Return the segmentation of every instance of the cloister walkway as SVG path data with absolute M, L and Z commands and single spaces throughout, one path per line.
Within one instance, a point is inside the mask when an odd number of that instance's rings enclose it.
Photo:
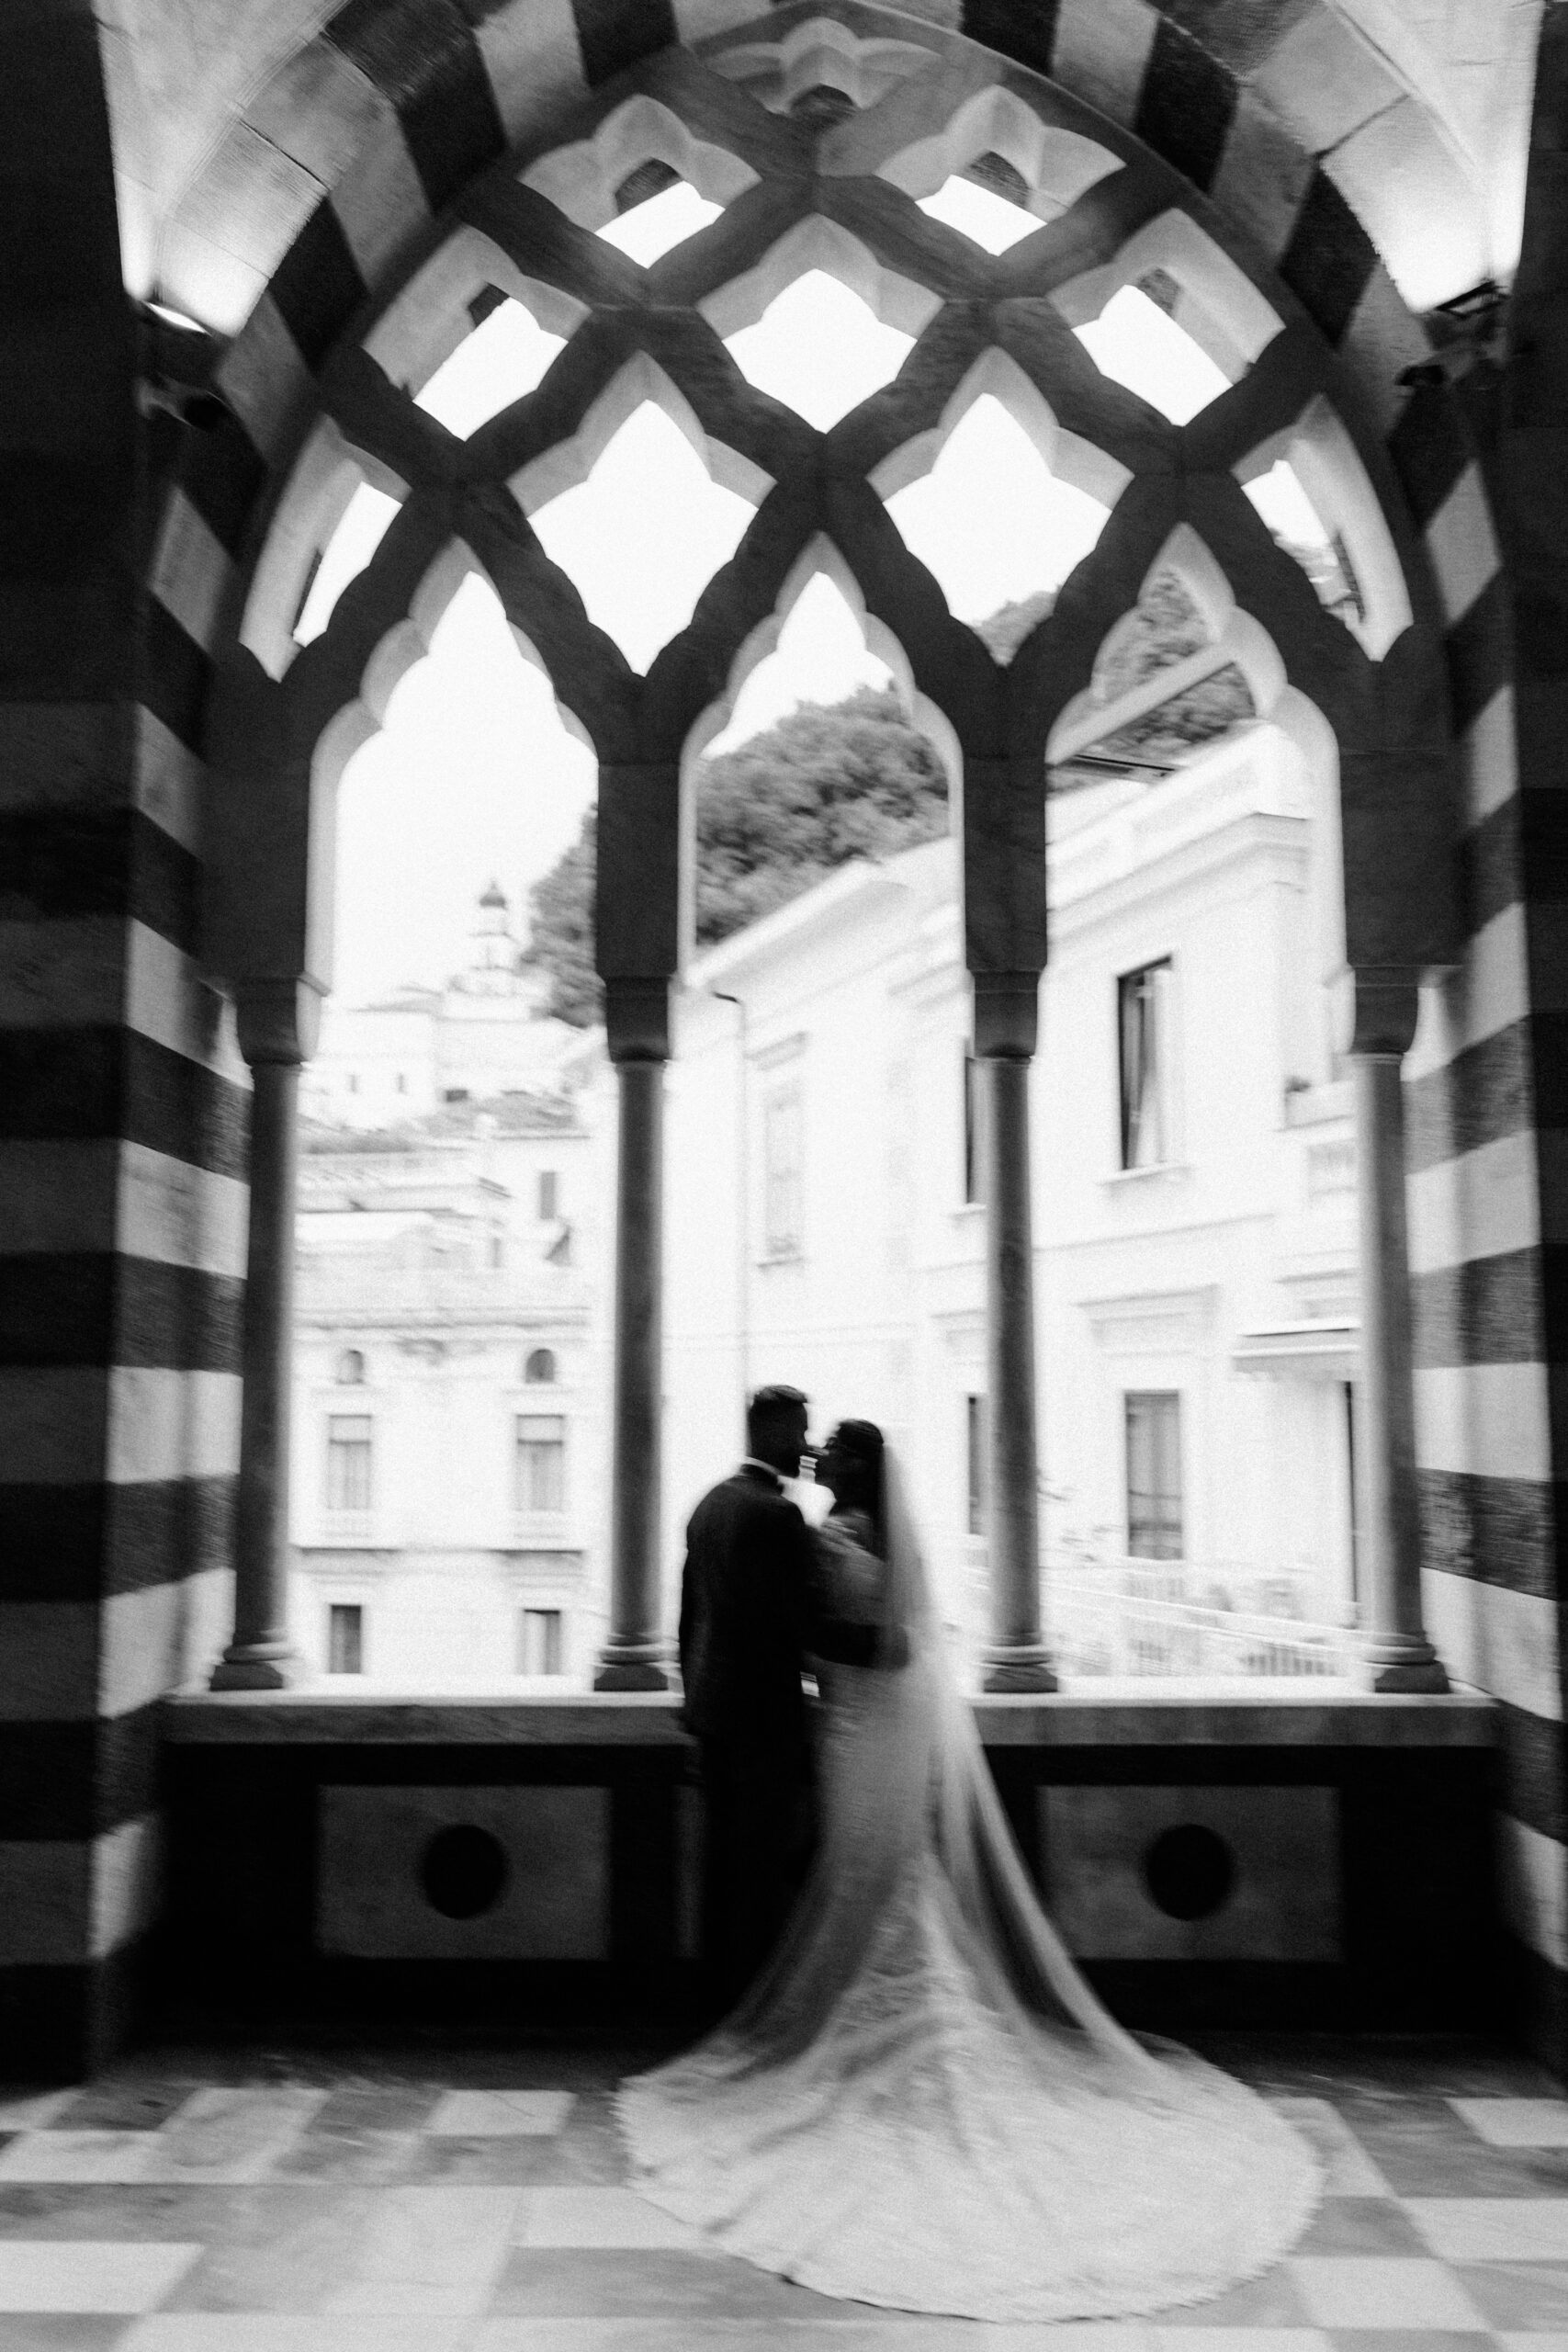
M 650 2053 L 596 2046 L 319 2053 L 303 2049 L 159 2050 L 127 2060 L 83 2088 L 0 2098 L 0 2340 L 8 2352 L 680 2352 L 710 2345 L 782 2352 L 1030 2352 L 1090 2346 L 1108 2352 L 1557 2352 L 1568 2347 L 1568 2097 L 1529 2062 L 1477 2041 L 1205 2036 L 1201 2046 L 1284 2107 L 1325 2154 L 1329 2193 L 1309 2234 L 1270 2274 L 1205 2306 L 1145 2322 L 1006 2328 L 839 2304 L 715 2254 L 629 2191 L 609 2103 L 615 2081 Z

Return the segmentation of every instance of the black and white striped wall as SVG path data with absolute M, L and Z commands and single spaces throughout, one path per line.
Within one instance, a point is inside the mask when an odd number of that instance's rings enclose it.
M 187 752 L 158 756 L 154 724 L 138 758 L 139 475 L 134 323 L 122 292 L 108 129 L 92 18 L 64 6 L 14 12 L 0 28 L 0 287 L 6 360 L 0 371 L 0 2072 L 17 2073 L 77 2061 L 113 2038 L 124 1961 L 138 1946 L 157 1886 L 156 1704 L 222 1604 L 244 1201 L 244 1093 L 221 1069 L 220 1003 L 197 980 L 197 770 Z
M 1312 314 L 1386 443 L 1423 538 L 1446 618 L 1452 717 L 1464 752 L 1466 944 L 1453 978 L 1432 993 L 1410 1065 L 1412 1238 L 1417 1269 L 1418 1414 L 1433 1627 L 1454 1668 L 1500 1698 L 1507 1726 L 1499 1828 L 1509 1918 L 1540 2015 L 1563 2017 L 1568 1957 L 1562 1560 L 1554 1509 L 1568 1430 L 1556 1400 L 1568 1352 L 1551 1254 L 1568 1216 L 1555 1074 L 1568 973 L 1551 931 L 1559 861 L 1518 781 L 1510 582 L 1465 409 L 1441 383 L 1401 380 L 1432 355 L 1376 248 L 1390 122 L 1428 138 L 1417 102 L 1376 73 L 1326 0 L 1278 9 L 1199 9 L 1183 0 L 930 0 L 896 16 L 843 0 L 763 9 L 738 0 L 351 0 L 251 96 L 163 231 L 165 292 L 194 311 L 215 286 L 243 320 L 217 372 L 232 419 L 192 444 L 156 523 L 140 617 L 130 614 L 131 357 L 118 272 L 104 99 L 84 21 L 61 0 L 10 38 L 17 70 L 0 76 L 6 199 L 33 207 L 48 264 L 0 267 L 8 333 L 34 338 L 46 400 L 0 378 L 0 458 L 37 479 L 35 506 L 0 504 L 15 549 L 0 591 L 5 906 L 0 910 L 0 1140 L 7 1208 L 0 1248 L 0 1851 L 27 1899 L 1 1910 L 1 1965 L 16 2015 L 96 1981 L 102 1957 L 132 1942 L 154 1885 L 152 1703 L 181 1675 L 220 1608 L 237 1419 L 235 1336 L 243 1220 L 244 1080 L 196 956 L 202 741 L 209 682 L 260 513 L 315 408 L 316 375 L 344 328 L 417 250 L 443 206 L 510 146 L 538 149 L 596 88 L 667 45 L 782 38 L 814 15 L 949 54 L 972 40 L 1094 105 L 1172 163 Z

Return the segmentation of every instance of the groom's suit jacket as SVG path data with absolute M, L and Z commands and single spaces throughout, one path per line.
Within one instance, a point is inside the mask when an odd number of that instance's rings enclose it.
M 776 1747 L 805 1739 L 805 1705 L 800 1679 L 806 1653 L 861 1667 L 874 1662 L 878 1629 L 834 1618 L 827 1609 L 811 1539 L 799 1510 L 767 1467 L 748 1463 L 703 1498 L 688 1524 L 679 1634 L 686 1726 L 699 1738 Z

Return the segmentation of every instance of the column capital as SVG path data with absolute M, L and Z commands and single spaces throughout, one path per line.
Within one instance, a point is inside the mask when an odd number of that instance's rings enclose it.
M 607 1049 L 613 1062 L 665 1061 L 671 1057 L 670 1013 L 671 983 L 667 978 L 608 978 L 604 984 Z
M 1034 1055 L 1038 1040 L 1040 973 L 1036 971 L 972 971 L 974 1051 L 978 1057 L 1029 1060 Z
M 320 1031 L 322 990 L 313 982 L 306 978 L 265 978 L 237 980 L 233 986 L 240 1050 L 248 1064 L 298 1065 L 311 1058 Z
M 1418 988 L 1420 974 L 1405 967 L 1369 967 L 1344 970 L 1336 984 L 1336 1012 L 1341 1049 L 1350 1054 L 1403 1057 L 1414 1039 L 1419 1009 Z

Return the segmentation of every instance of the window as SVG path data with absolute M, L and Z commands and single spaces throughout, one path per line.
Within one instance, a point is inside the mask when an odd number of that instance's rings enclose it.
M 965 1049 L 963 1059 L 963 1197 L 965 1206 L 980 1202 L 980 1148 L 977 1062 L 975 1055 Z
M 559 1609 L 525 1608 L 519 1614 L 516 1670 L 523 1675 L 559 1675 L 563 1670 L 563 1618 Z
M 1136 1557 L 1161 1560 L 1183 1558 L 1179 1395 L 1173 1392 L 1134 1392 L 1125 1395 L 1128 1554 Z
M 558 1201 L 558 1176 L 556 1170 L 539 1170 L 537 1188 L 537 1216 L 540 1222 L 553 1222 L 559 1215 Z
M 327 1672 L 334 1674 L 361 1674 L 364 1670 L 364 1610 L 362 1605 L 332 1603 L 328 1608 L 327 1645 Z
M 559 1514 L 565 1510 L 565 1419 L 558 1415 L 519 1415 L 515 1421 L 514 1509 L 518 1514 Z
M 366 1378 L 366 1359 L 361 1351 L 352 1349 L 344 1351 L 338 1358 L 335 1372 L 335 1379 L 339 1385 L 364 1385 Z
M 769 1258 L 785 1258 L 799 1255 L 802 1237 L 802 1107 L 799 1091 L 793 1090 L 772 1096 L 766 1104 L 764 1117 L 764 1250 Z
M 328 1416 L 326 1500 L 327 1510 L 336 1513 L 367 1513 L 371 1509 L 372 1485 L 372 1420 L 369 1415 L 333 1415 Z
M 558 1376 L 557 1358 L 548 1347 L 533 1350 L 526 1357 L 524 1367 L 524 1381 L 529 1385 L 554 1385 Z
M 985 1532 L 986 1466 L 988 1432 L 986 1397 L 971 1394 L 965 1399 L 966 1515 L 967 1533 L 977 1537 Z
M 1121 977 L 1117 981 L 1120 1075 L 1121 1165 L 1125 1170 L 1167 1165 L 1173 1157 L 1172 1108 L 1171 963 L 1168 958 Z

